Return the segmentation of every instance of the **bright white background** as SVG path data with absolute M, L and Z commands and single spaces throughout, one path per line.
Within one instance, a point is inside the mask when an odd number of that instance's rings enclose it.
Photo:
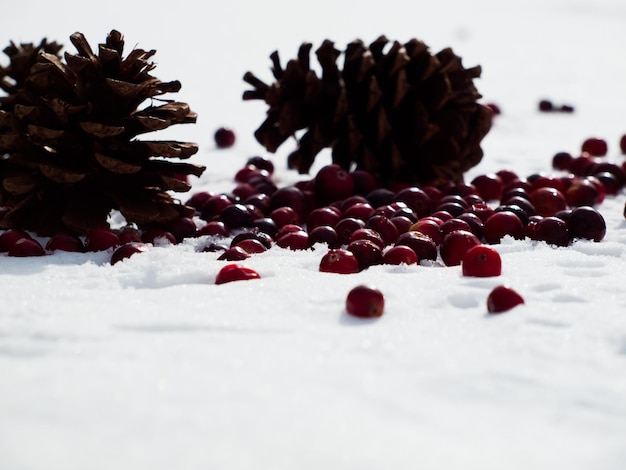
M 114 267 L 108 265 L 109 254 L 58 254 L 40 259 L 16 259 L 0 256 L 0 469 L 360 469 L 622 469 L 626 460 L 626 229 L 623 194 L 600 205 L 609 229 L 602 243 L 580 242 L 560 250 L 536 243 L 507 240 L 499 247 L 505 265 L 500 279 L 463 279 L 458 268 L 377 266 L 352 277 L 317 273 L 321 252 L 292 253 L 275 248 L 247 263 L 262 274 L 262 281 L 212 285 L 220 265 L 215 254 L 194 252 L 199 239 L 176 247 L 157 247 Z M 369 42 L 381 34 L 403 41 L 417 36 L 435 51 L 451 45 L 467 66 L 483 65 L 483 76 L 476 84 L 486 100 L 498 103 L 504 110 L 484 142 L 485 158 L 468 176 L 509 167 L 524 176 L 538 171 L 549 172 L 552 154 L 562 150 L 576 153 L 587 136 L 607 138 L 612 161 L 623 161 L 616 144 L 626 129 L 626 59 L 626 6 L 621 0 L 500 2 L 493 0 L 437 2 L 383 2 L 374 8 L 357 1 L 175 2 L 22 1 L 6 5 L 0 20 L 1 41 L 36 42 L 45 36 L 63 43 L 73 52 L 68 35 L 81 30 L 95 48 L 113 27 L 124 33 L 129 48 L 157 49 L 155 75 L 163 80 L 179 79 L 184 86 L 175 98 L 188 102 L 199 114 L 198 125 L 170 129 L 160 136 L 199 142 L 201 150 L 193 160 L 209 167 L 192 191 L 233 189 L 232 176 L 250 155 L 266 154 L 251 135 L 265 113 L 263 104 L 241 102 L 246 70 L 271 81 L 269 54 L 278 48 L 284 61 L 294 56 L 301 41 L 335 40 L 338 49 L 357 37 Z M 387 296 L 386 314 L 376 322 L 357 322 L 347 318 L 342 305 L 351 286 L 366 282 L 376 284 Z M 485 298 L 493 285 L 508 282 L 526 298 L 526 305 L 494 318 L 486 316 Z M 215 151 L 212 133 L 221 124 L 234 127 L 238 145 L 228 151 Z M 577 107 L 573 115 L 546 115 L 535 111 L 541 97 Z M 300 177 L 283 169 L 289 142 L 274 156 L 280 185 Z

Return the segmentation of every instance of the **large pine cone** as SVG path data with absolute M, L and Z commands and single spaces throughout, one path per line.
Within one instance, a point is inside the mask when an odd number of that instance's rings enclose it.
M 60 48 L 53 42 L 52 47 L 43 40 L 38 48 L 31 45 L 11 46 L 5 50 L 12 63 L 0 71 L 2 87 L 9 95 L 0 99 L 0 205 L 9 209 L 0 219 L 0 228 L 16 227 L 48 234 L 62 229 L 84 234 L 94 227 L 106 226 L 110 211 L 117 208 L 131 222 L 141 225 L 165 223 L 193 211 L 169 195 L 169 191 L 186 191 L 191 188 L 179 175 L 201 175 L 205 167 L 186 163 L 172 162 L 168 159 L 187 159 L 198 151 L 198 144 L 174 141 L 137 140 L 137 136 L 181 123 L 195 123 L 196 115 L 186 103 L 160 99 L 159 95 L 180 91 L 179 81 L 163 82 L 149 74 L 155 65 L 149 60 L 156 52 L 135 49 L 123 59 L 124 38 L 118 31 L 112 30 L 95 55 L 82 33 L 75 33 L 70 38 L 78 54 L 65 53 L 65 63 L 57 54 Z
M 243 79 L 255 88 L 244 92 L 244 100 L 263 99 L 268 105 L 267 117 L 255 133 L 256 138 L 268 151 L 273 152 L 290 137 L 304 129 L 294 152 L 288 157 L 288 165 L 302 173 L 308 172 L 317 154 L 324 148 L 332 147 L 332 160 L 346 169 L 364 169 L 374 174 L 383 185 L 391 186 L 398 183 L 420 184 L 462 180 L 464 172 L 478 163 L 483 156 L 480 143 L 491 127 L 491 112 L 476 101 L 481 98 L 472 81 L 480 76 L 480 67 L 465 69 L 460 60 L 448 47 L 434 56 L 423 42 L 413 39 L 404 44 L 389 41 L 383 35 L 367 47 L 359 40 L 350 43 L 344 53 L 344 65 L 341 71 L 336 64 L 341 53 L 330 40 L 324 41 L 316 53 L 321 69 L 321 78 L 310 67 L 309 59 L 311 44 L 301 44 L 297 59 L 290 60 L 283 70 L 277 51 L 271 55 L 276 82 L 269 86 L 248 71 Z

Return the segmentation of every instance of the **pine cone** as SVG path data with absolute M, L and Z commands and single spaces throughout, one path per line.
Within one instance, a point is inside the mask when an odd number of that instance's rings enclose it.
M 333 42 L 325 40 L 316 53 L 321 69 L 321 78 L 310 67 L 309 59 L 311 44 L 301 44 L 297 59 L 290 60 L 283 70 L 277 51 L 271 55 L 276 82 L 269 86 L 248 71 L 243 79 L 255 88 L 244 92 L 243 100 L 262 99 L 268 104 L 267 117 L 255 133 L 257 140 L 271 153 L 290 137 L 305 129 L 297 143 L 297 149 L 288 156 L 288 165 L 302 173 L 308 172 L 317 154 L 324 148 L 332 148 L 332 160 L 346 169 L 364 169 L 374 174 L 383 185 L 391 186 L 397 183 L 422 184 L 449 181 L 462 181 L 464 172 L 479 163 L 483 154 L 479 144 L 491 127 L 491 112 L 476 102 L 481 96 L 473 85 L 473 79 L 480 77 L 481 67 L 465 69 L 460 60 L 448 47 L 434 56 L 423 42 L 413 39 L 404 44 L 389 41 L 383 35 L 367 47 L 360 39 L 351 43 L 345 49 L 343 70 L 339 70 L 336 62 L 341 52 L 335 48 Z
M 49 233 L 64 229 L 84 234 L 94 227 L 105 226 L 111 210 L 118 209 L 128 221 L 140 225 L 165 223 L 183 215 L 191 215 L 192 209 L 179 203 L 167 191 L 189 191 L 190 185 L 180 180 L 177 175 L 201 175 L 205 168 L 187 163 L 172 162 L 168 159 L 187 159 L 198 151 L 198 144 L 174 141 L 137 140 L 137 136 L 181 123 L 195 123 L 196 115 L 186 103 L 157 98 L 167 93 L 180 91 L 180 81 L 163 82 L 149 74 L 156 66 L 149 60 L 156 52 L 135 49 L 123 59 L 124 38 L 118 31 L 112 30 L 95 55 L 82 33 L 75 33 L 70 38 L 78 54 L 65 53 L 65 63 L 57 54 L 58 48 L 47 49 L 45 39 L 37 50 L 36 58 L 22 46 L 22 53 L 14 53 L 14 46 L 4 50 L 13 59 L 5 74 L 13 78 L 16 87 L 5 89 L 9 94 L 0 104 L 0 154 L 6 154 L 0 161 L 0 202 L 10 209 L 0 220 L 1 228 L 15 227 Z M 18 67 L 16 58 L 24 56 L 30 58 Z M 148 99 L 150 104 L 140 108 Z

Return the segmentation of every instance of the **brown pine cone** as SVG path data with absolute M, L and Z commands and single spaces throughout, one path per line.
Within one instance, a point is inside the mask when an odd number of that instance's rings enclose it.
M 156 66 L 149 60 L 156 52 L 135 49 L 123 58 L 124 38 L 118 31 L 112 30 L 95 54 L 81 32 L 70 36 L 78 54 L 65 53 L 65 62 L 54 52 L 39 51 L 24 80 L 15 79 L 16 89 L 10 90 L 7 99 L 0 102 L 0 152 L 7 155 L 0 162 L 0 203 L 10 209 L 0 220 L 0 228 L 15 227 L 49 233 L 64 229 L 84 234 L 94 227 L 105 226 L 111 210 L 118 209 L 128 221 L 139 225 L 165 223 L 193 211 L 170 196 L 169 191 L 186 191 L 191 188 L 178 175 L 201 175 L 205 167 L 169 161 L 188 158 L 197 152 L 198 144 L 173 141 L 138 140 L 137 136 L 181 123 L 195 123 L 196 115 L 186 103 L 158 98 L 167 93 L 180 91 L 179 81 L 163 82 L 149 74 Z M 11 55 L 13 69 L 17 54 Z
M 420 184 L 462 180 L 464 172 L 478 163 L 483 155 L 480 142 L 490 129 L 492 116 L 489 110 L 477 102 L 480 97 L 472 81 L 480 76 L 480 67 L 466 69 L 451 49 L 445 49 L 434 56 L 423 42 L 413 39 L 404 44 L 389 41 L 382 36 L 368 46 L 358 40 L 349 44 L 344 52 L 344 67 L 340 71 L 336 62 L 341 53 L 330 40 L 324 41 L 316 53 L 321 69 L 320 77 L 310 67 L 309 56 L 311 45 L 306 43 L 301 46 L 297 58 L 289 61 L 283 70 L 277 52 L 271 55 L 275 83 L 268 85 L 249 72 L 243 78 L 255 89 L 244 92 L 244 100 L 263 99 L 268 105 L 267 117 L 255 133 L 256 138 L 268 151 L 273 152 L 290 137 L 297 136 L 297 149 L 289 155 L 288 164 L 302 173 L 308 172 L 317 154 L 324 148 L 332 148 L 332 160 L 346 169 L 364 169 L 374 174 L 383 185 L 391 186 L 398 183 Z

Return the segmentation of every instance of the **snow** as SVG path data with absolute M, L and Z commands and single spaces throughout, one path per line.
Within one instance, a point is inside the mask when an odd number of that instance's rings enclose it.
M 580 241 L 567 248 L 553 248 L 541 243 L 506 239 L 497 248 L 503 259 L 503 276 L 485 279 L 463 278 L 459 268 L 377 266 L 355 275 L 333 275 L 316 271 L 323 250 L 292 252 L 275 247 L 246 261 L 263 279 L 215 286 L 212 281 L 222 264 L 215 253 L 196 252 L 205 239 L 160 247 L 110 267 L 110 253 L 56 254 L 42 258 L 0 259 L 0 469 L 280 469 L 472 469 L 587 468 L 622 469 L 626 460 L 626 269 L 626 225 L 623 193 L 598 206 L 607 221 L 607 237 L 600 243 Z M 62 42 L 72 52 L 69 35 L 78 29 L 95 45 L 114 27 L 126 35 L 127 47 L 156 48 L 156 77 L 181 80 L 183 88 L 176 98 L 189 102 L 201 118 L 196 126 L 179 126 L 159 135 L 197 141 L 202 148 L 194 160 L 209 167 L 192 190 L 228 191 L 234 174 L 250 155 L 266 154 L 252 136 L 266 111 L 260 103 L 242 103 L 243 74 L 247 69 L 270 82 L 269 53 L 278 48 L 284 61 L 294 56 L 300 42 L 334 39 L 339 48 L 358 36 L 369 42 L 383 32 L 391 39 L 421 38 L 435 51 L 451 45 L 467 66 L 481 64 L 484 76 L 476 83 L 485 100 L 498 103 L 504 109 L 484 143 L 485 158 L 467 177 L 508 167 L 522 175 L 550 171 L 551 155 L 560 150 L 576 153 L 585 137 L 596 136 L 608 139 L 612 161 L 622 161 L 617 144 L 626 127 L 623 118 L 626 89 L 623 84 L 626 7 L 620 0 L 530 0 L 519 6 L 495 1 L 403 2 L 390 0 L 375 8 L 356 1 L 318 1 L 306 6 L 284 1 L 184 3 L 110 1 L 92 9 L 74 0 L 13 2 L 0 20 L 3 41 L 37 42 L 43 36 Z M 343 309 L 347 291 L 361 283 L 374 283 L 387 297 L 384 317 L 370 321 L 350 319 Z M 486 295 L 497 284 L 509 284 L 524 296 L 526 304 L 502 315 L 486 315 Z M 239 139 L 233 150 L 215 150 L 211 134 L 219 125 L 232 125 Z M 572 115 L 540 114 L 535 108 L 542 97 L 577 107 Z M 274 157 L 279 185 L 286 185 L 302 177 L 283 169 L 289 142 Z

